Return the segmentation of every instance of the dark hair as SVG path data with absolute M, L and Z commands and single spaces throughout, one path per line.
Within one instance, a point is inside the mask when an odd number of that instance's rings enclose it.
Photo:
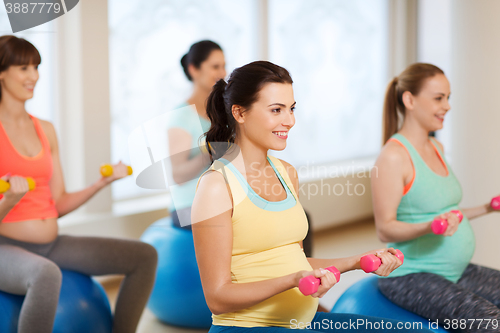
M 25 65 L 34 64 L 39 65 L 41 62 L 41 56 L 35 46 L 26 40 L 12 35 L 6 35 L 4 36 L 0 36 L 0 72 L 7 70 L 11 66 Z M 0 89 L 0 101 L 1 99 L 1 87 Z
M 180 61 L 183 68 L 184 72 L 188 79 L 188 80 L 192 81 L 192 78 L 189 73 L 188 68 L 190 64 L 194 65 L 196 68 L 200 68 L 201 64 L 209 57 L 212 51 L 217 50 L 222 51 L 222 48 L 216 43 L 212 41 L 208 40 L 204 40 L 193 44 L 190 48 L 189 52 L 182 57 Z
M 393 79 L 389 84 L 387 88 L 384 102 L 383 121 L 383 144 L 385 144 L 390 137 L 397 132 L 399 128 L 400 120 L 404 120 L 405 112 L 405 107 L 402 98 L 403 92 L 408 91 L 414 95 L 418 95 L 423 86 L 425 80 L 439 74 L 444 74 L 444 72 L 438 67 L 431 64 L 423 63 L 414 63 L 406 68 L 401 74 Z
M 234 143 L 236 135 L 236 122 L 232 114 L 232 106 L 237 105 L 246 110 L 250 109 L 251 105 L 258 100 L 258 94 L 265 84 L 270 83 L 283 83 L 292 84 L 293 82 L 289 73 L 286 69 L 267 61 L 256 61 L 235 69 L 231 74 L 227 83 L 222 78 L 213 86 L 212 91 L 207 100 L 207 114 L 211 122 L 211 126 L 206 135 L 207 149 L 211 156 L 212 161 L 224 155 L 227 152 L 229 143 Z M 212 143 L 226 143 L 227 141 L 228 145 L 214 144 Z

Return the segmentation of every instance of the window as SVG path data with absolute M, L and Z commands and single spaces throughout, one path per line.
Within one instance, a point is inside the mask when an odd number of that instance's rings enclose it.
M 246 0 L 242 1 L 166 0 L 149 1 L 133 0 L 109 0 L 111 109 L 112 116 L 111 141 L 113 162 L 128 157 L 128 148 L 126 143 L 131 132 L 146 121 L 174 109 L 188 98 L 191 86 L 185 77 L 179 61 L 192 43 L 204 39 L 211 39 L 219 43 L 225 51 L 228 74 L 236 67 L 258 59 L 260 54 L 268 54 L 269 60 L 288 69 L 294 81 L 295 98 L 298 103 L 295 128 L 291 132 L 286 150 L 274 154 L 297 166 L 332 162 L 376 155 L 380 149 L 383 100 L 388 77 L 388 39 L 389 5 L 388 0 L 365 1 L 361 0 L 342 1 L 320 0 L 312 1 L 292 0 Z M 112 186 L 114 200 L 129 198 L 152 192 L 126 182 L 118 182 Z M 262 41 L 266 35 L 269 44 L 262 46 Z M 268 22 L 259 22 L 264 17 L 268 17 Z
M 276 155 L 286 160 L 296 167 L 308 164 L 318 164 L 363 157 L 377 154 L 381 144 L 382 108 L 388 73 L 388 0 L 365 1 L 361 0 L 341 1 L 319 0 L 313 2 L 297 0 L 269 0 L 269 48 L 270 60 L 288 69 L 294 81 L 294 92 L 297 105 L 295 114 L 296 124 L 289 134 L 288 148 Z
M 111 111 L 112 116 L 111 135 L 112 161 L 124 160 L 128 159 L 128 135 L 136 128 L 149 119 L 174 109 L 189 97 L 191 85 L 184 75 L 180 62 L 181 57 L 187 52 L 191 44 L 199 40 L 210 39 L 220 44 L 225 53 L 228 74 L 232 69 L 257 59 L 256 33 L 257 29 L 256 9 L 256 1 L 248 0 L 241 1 L 223 0 L 210 1 L 200 0 L 163 0 L 153 1 L 131 0 L 109 0 L 110 59 Z M 130 182 L 115 182 L 113 186 L 113 198 L 116 200 L 128 198 L 152 192 L 138 187 Z

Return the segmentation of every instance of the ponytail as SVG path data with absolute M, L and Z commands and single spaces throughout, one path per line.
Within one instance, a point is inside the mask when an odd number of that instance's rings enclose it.
M 398 102 L 397 87 L 398 79 L 396 76 L 389 84 L 386 91 L 383 109 L 383 140 L 382 144 L 384 145 L 391 136 L 397 133 L 399 125 Z
M 431 64 L 423 63 L 414 63 L 406 68 L 401 74 L 393 79 L 389 84 L 386 91 L 383 110 L 383 143 L 384 145 L 391 136 L 398 132 L 400 123 L 404 121 L 405 113 L 406 109 L 402 99 L 403 92 L 409 91 L 414 96 L 418 95 L 424 84 L 427 79 L 439 74 L 444 74 L 444 72 L 438 67 Z
M 189 81 L 193 81 L 188 69 L 190 64 L 194 66 L 194 67 L 199 69 L 202 63 L 206 61 L 212 52 L 216 50 L 222 51 L 222 48 L 216 43 L 212 41 L 208 40 L 203 40 L 191 45 L 188 53 L 187 53 L 181 58 L 180 62 L 184 72 Z
M 241 113 L 247 112 L 258 99 L 258 94 L 265 84 L 270 83 L 283 83 L 292 84 L 293 82 L 288 71 L 286 69 L 267 61 L 256 61 L 235 69 L 231 74 L 227 84 L 222 78 L 213 86 L 212 91 L 208 97 L 206 110 L 212 126 L 206 134 L 206 145 L 211 157 L 212 161 L 221 157 L 227 152 L 235 141 L 237 134 L 237 124 L 232 112 L 232 106 L 236 105 L 242 108 Z
M 192 81 L 192 78 L 190 74 L 189 75 L 188 65 L 189 67 L 188 60 L 188 54 L 186 54 L 181 58 L 180 62 L 184 72 L 189 81 Z
M 236 127 L 234 118 L 232 115 L 231 105 L 226 102 L 224 96 L 227 84 L 224 79 L 220 79 L 213 87 L 211 92 L 207 100 L 206 112 L 211 122 L 211 126 L 209 130 L 206 134 L 206 141 L 207 149 L 213 161 L 223 156 L 234 141 Z

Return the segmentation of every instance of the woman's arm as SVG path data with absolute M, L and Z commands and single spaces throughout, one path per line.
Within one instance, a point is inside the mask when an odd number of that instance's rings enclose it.
M 310 264 L 313 269 L 324 268 L 331 266 L 335 266 L 341 273 L 357 269 L 360 269 L 359 260 L 361 256 L 351 256 L 353 257 L 341 258 L 331 259 L 327 259 L 307 258 Z
M 201 178 L 192 207 L 192 227 L 196 256 L 205 297 L 208 306 L 215 315 L 244 309 L 259 303 L 277 294 L 297 286 L 300 278 L 314 273 L 304 271 L 258 282 L 244 283 L 232 283 L 231 276 L 232 236 L 232 203 L 223 176 L 217 172 L 209 172 Z M 315 277 L 320 277 L 325 284 L 317 293 L 311 296 L 321 297 L 335 283 L 332 272 L 323 273 L 318 270 L 314 272 Z
M 387 276 L 395 269 L 401 265 L 401 262 L 395 257 L 396 251 L 393 249 L 381 249 L 372 251 L 363 254 L 345 258 L 329 259 L 324 259 L 308 258 L 309 263 L 313 269 L 325 268 L 330 266 L 334 266 L 342 273 L 344 272 L 361 268 L 360 263 L 361 257 L 368 254 L 376 254 L 381 257 L 383 263 L 378 270 L 373 273 L 383 276 Z M 299 196 L 299 183 L 298 174 L 295 168 L 287 162 L 280 160 L 284 166 L 288 174 L 298 196 Z
M 29 190 L 28 182 L 27 182 L 26 178 L 17 176 L 11 177 L 10 175 L 6 175 L 1 177 L 2 180 L 9 181 L 10 187 L 4 194 L 3 192 L 3 197 L 0 201 L 0 223 L 14 206 L 16 205 Z
M 330 259 L 322 259 L 308 258 L 308 260 L 313 269 L 324 268 L 331 266 L 334 266 L 342 273 L 352 270 L 361 269 L 360 261 L 362 257 L 369 254 L 373 254 L 377 256 L 381 259 L 382 263 L 380 266 L 374 273 L 380 276 L 387 276 L 398 267 L 402 265 L 402 263 L 396 256 L 397 252 L 392 248 L 385 248 L 383 249 L 375 250 L 359 255 L 346 258 Z
M 470 220 L 480 217 L 487 214 L 496 211 L 491 207 L 490 203 L 470 208 L 467 208 L 461 209 L 462 213 Z
M 173 180 L 178 184 L 180 184 L 193 179 L 199 175 L 210 163 L 210 159 L 208 154 L 202 153 L 190 159 L 189 156 L 192 150 L 191 146 L 192 138 L 190 134 L 181 128 L 172 128 L 168 130 L 169 150 L 172 168 L 172 172 Z
M 372 196 L 375 220 L 378 237 L 383 242 L 401 242 L 411 240 L 422 236 L 432 232 L 431 225 L 432 221 L 425 223 L 412 224 L 403 222 L 397 220 L 397 210 L 403 194 L 405 174 L 405 170 L 408 171 L 408 167 L 412 168 L 409 159 L 405 150 L 397 144 L 389 142 L 384 148 L 376 162 L 375 167 L 376 172 L 372 172 L 371 182 L 372 188 Z M 448 218 L 449 226 L 444 235 L 452 235 L 458 227 L 458 218 L 444 213 L 443 218 Z
M 66 192 L 60 160 L 57 138 L 55 130 L 52 124 L 45 121 L 41 122 L 50 144 L 53 163 L 53 173 L 49 184 L 55 205 L 60 217 L 69 213 L 81 206 L 86 202 L 101 189 L 113 181 L 127 176 L 127 167 L 121 162 L 113 166 L 113 175 L 109 177 L 103 177 L 90 186 L 80 191 L 70 193 Z

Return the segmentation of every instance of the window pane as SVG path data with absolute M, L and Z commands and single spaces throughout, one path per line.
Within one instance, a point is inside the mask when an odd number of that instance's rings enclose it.
M 174 109 L 188 98 L 191 91 L 191 84 L 186 78 L 180 65 L 180 59 L 188 50 L 191 44 L 199 40 L 210 39 L 220 44 L 225 53 L 228 74 L 236 67 L 256 59 L 256 0 L 233 1 L 229 0 L 206 1 L 202 0 L 109 0 L 110 56 L 111 113 L 112 117 L 111 140 L 113 162 L 121 159 L 126 161 L 128 157 L 127 139 L 131 131 L 147 120 Z M 120 199 L 157 191 L 144 190 L 127 181 L 113 183 L 113 199 Z
M 452 47 L 451 42 L 453 38 L 451 29 L 452 11 L 452 0 L 442 0 L 438 1 L 424 0 L 418 1 L 418 29 L 417 33 L 418 39 L 418 61 L 434 64 L 443 70 L 448 79 L 453 77 L 451 62 L 451 51 Z M 446 113 L 446 118 L 443 129 L 436 132 L 436 136 L 443 144 L 445 148 L 445 153 L 449 155 L 452 145 L 452 134 L 453 128 L 449 125 L 453 123 L 454 112 Z M 450 98 L 450 103 L 453 108 L 453 93 Z M 451 161 L 451 156 L 447 156 L 448 160 Z M 451 89 L 453 92 L 453 85 Z
M 329 162 L 373 155 L 377 153 L 381 145 L 381 127 L 383 98 L 387 82 L 388 26 L 388 0 L 365 1 L 361 0 L 340 1 L 324 0 L 307 1 L 295 0 L 269 0 L 270 7 L 269 16 L 269 48 L 270 60 L 288 69 L 294 81 L 294 92 L 297 103 L 296 124 L 289 134 L 288 148 L 276 155 L 286 160 L 296 166 Z

